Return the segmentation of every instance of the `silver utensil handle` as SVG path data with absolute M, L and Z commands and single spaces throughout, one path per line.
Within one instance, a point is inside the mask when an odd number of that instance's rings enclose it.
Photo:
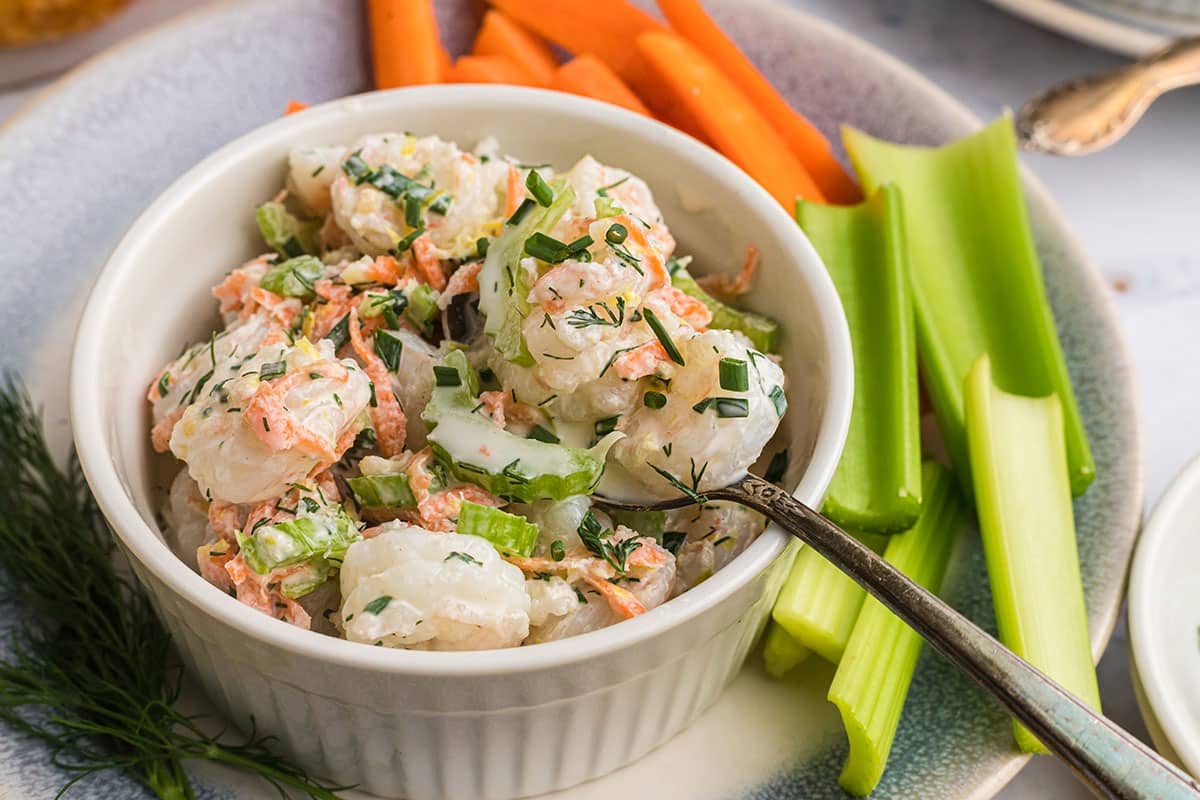
M 710 498 L 735 500 L 759 511 L 810 546 L 861 585 L 996 698 L 1048 748 L 1062 758 L 1097 796 L 1122 799 L 1193 800 L 1200 796 L 1200 785 L 1157 755 L 1151 749 L 1103 717 L 937 597 L 902 574 L 867 547 L 785 491 L 760 478 L 749 475 L 731 487 L 706 493 Z

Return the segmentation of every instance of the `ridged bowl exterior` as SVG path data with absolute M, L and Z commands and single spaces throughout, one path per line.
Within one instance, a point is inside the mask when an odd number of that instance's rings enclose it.
M 793 551 L 787 550 L 770 566 L 708 612 L 634 650 L 620 650 L 583 664 L 558 666 L 493 677 L 467 685 L 444 677 L 358 671 L 350 681 L 343 670 L 261 643 L 249 648 L 244 637 L 224 622 L 200 612 L 139 563 L 135 568 L 191 673 L 198 676 L 211 700 L 231 719 L 253 718 L 258 732 L 277 736 L 288 755 L 317 775 L 384 797 L 417 800 L 497 800 L 538 794 L 575 785 L 629 764 L 677 734 L 711 704 L 737 673 L 765 623 Z
M 623 766 L 661 744 L 697 717 L 732 679 L 762 628 L 782 577 L 789 538 L 771 526 L 736 559 L 693 590 L 635 619 L 564 641 L 500 651 L 433 653 L 377 648 L 302 631 L 248 609 L 207 583 L 170 552 L 156 519 L 177 462 L 149 451 L 145 388 L 183 342 L 206 338 L 215 318 L 211 287 L 218 275 L 262 251 L 248 211 L 279 190 L 288 151 L 296 145 L 352 141 L 367 133 L 405 128 L 467 143 L 494 135 L 510 153 L 565 167 L 587 153 L 645 177 L 683 250 L 709 267 L 740 264 L 749 243 L 759 248 L 764 266 L 745 304 L 784 321 L 782 356 L 790 410 L 777 437 L 792 453 L 786 482 L 802 501 L 819 506 L 837 464 L 849 422 L 853 373 L 848 331 L 836 292 L 815 252 L 791 219 L 765 191 L 719 154 L 668 127 L 614 107 L 553 92 L 505 87 L 456 86 L 409 89 L 345 98 L 272 123 L 222 148 L 177 181 L 135 223 L 107 263 L 83 314 L 72 366 L 72 424 L 82 465 L 98 500 L 180 650 L 187 667 L 230 721 L 278 737 L 280 747 L 309 772 L 386 797 L 443 800 L 516 797 L 571 786 Z

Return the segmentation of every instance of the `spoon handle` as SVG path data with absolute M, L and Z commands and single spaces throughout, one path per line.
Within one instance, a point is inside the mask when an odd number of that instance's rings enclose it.
M 781 489 L 762 479 L 749 475 L 731 487 L 707 493 L 709 497 L 733 500 L 759 511 L 810 546 L 862 586 L 1001 702 L 1012 714 L 1070 766 L 1098 797 L 1129 799 L 1184 800 L 1200 797 L 1200 785 L 1154 753 L 1151 749 L 1089 707 L 927 590 L 915 583 L 840 528 Z
M 1177 39 L 1167 46 L 1136 61 L 1109 72 L 1071 80 L 1051 88 L 1031 100 L 1021 108 L 1016 121 L 1017 133 L 1023 147 L 1028 150 L 1063 156 L 1083 155 L 1105 148 L 1121 138 L 1129 131 L 1155 99 L 1165 92 L 1186 86 L 1200 84 L 1200 37 Z

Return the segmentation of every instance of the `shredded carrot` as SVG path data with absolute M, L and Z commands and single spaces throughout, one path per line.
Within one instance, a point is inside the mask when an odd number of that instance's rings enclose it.
M 515 165 L 509 165 L 508 169 L 506 187 L 506 206 L 505 217 L 508 218 L 515 212 L 522 200 L 524 195 L 524 187 L 520 177 L 520 173 L 518 169 Z
M 834 156 L 829 141 L 802 115 L 793 109 L 781 95 L 707 13 L 699 0 L 658 0 L 658 5 L 676 32 L 700 50 L 732 81 L 771 124 L 800 161 L 829 201 L 841 204 L 854 204 L 862 199 L 861 191 Z
M 446 277 L 439 260 L 434 251 L 434 246 L 430 237 L 427 233 L 417 238 L 412 245 L 412 253 L 418 276 L 432 287 L 440 292 L 446 287 Z
M 458 58 L 450 68 L 446 78 L 448 83 L 473 83 L 518 85 L 538 87 L 542 85 L 520 64 L 507 58 L 498 56 L 466 55 Z
M 550 87 L 558 90 L 591 98 L 619 106 L 650 117 L 650 113 L 645 105 L 609 66 L 595 57 L 588 54 L 582 54 L 559 67 L 555 72 Z
M 746 293 L 751 288 L 759 266 L 759 249 L 753 245 L 748 245 L 746 256 L 738 273 L 732 277 L 727 273 L 719 273 L 703 276 L 696 279 L 698 284 L 708 293 L 724 300 L 729 300 Z
M 362 365 L 364 371 L 371 380 L 375 397 L 375 404 L 369 409 L 379 448 L 384 457 L 390 458 L 403 452 L 406 435 L 407 418 L 392 389 L 391 374 L 382 360 L 364 341 L 356 309 L 352 309 L 349 316 L 348 333 L 354 351 Z
M 549 85 L 558 66 L 558 61 L 547 42 L 499 11 L 487 10 L 472 47 L 472 54 L 483 56 L 497 56 L 505 58 L 518 64 L 541 86 Z
M 368 0 L 369 25 L 376 87 L 382 89 L 442 82 L 450 59 L 441 44 L 432 0 Z
M 310 106 L 306 103 L 292 99 L 287 103 L 284 114 L 285 116 L 294 114 L 307 109 Z
M 641 69 L 636 49 L 631 45 L 638 35 L 647 31 L 666 31 L 665 26 L 643 11 L 623 0 L 487 0 L 493 7 L 498 8 L 518 23 L 575 54 L 590 53 L 606 63 L 625 80 L 631 82 Z
M 716 148 L 737 164 L 772 194 L 790 213 L 798 196 L 810 201 L 823 202 L 824 197 L 803 166 L 768 121 L 698 48 L 676 35 L 651 31 L 638 37 L 637 45 L 648 67 L 648 78 L 659 82 L 665 92 L 675 97 L 679 106 L 686 108 Z

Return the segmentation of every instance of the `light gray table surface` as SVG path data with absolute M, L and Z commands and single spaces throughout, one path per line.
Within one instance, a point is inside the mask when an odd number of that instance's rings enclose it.
M 1193 338 L 1200 328 L 1200 91 L 1181 91 L 1162 99 L 1127 139 L 1105 153 L 1074 161 L 1029 156 L 1025 160 L 1049 188 L 1100 270 L 1109 279 L 1137 369 L 1145 444 L 1147 508 L 1151 508 L 1174 474 L 1200 449 L 1200 426 L 1194 392 L 1200 390 L 1200 363 Z M 1115 66 L 1122 59 L 1037 28 L 982 3 L 965 0 L 787 0 L 793 5 L 825 18 L 887 50 L 938 83 L 985 120 L 1021 103 L 1046 85 L 1074 75 Z M 1099 667 L 1102 697 L 1107 715 L 1143 738 L 1148 738 L 1135 702 L 1128 669 L 1127 633 L 1122 619 Z M 1071 800 L 1088 796 L 1065 768 L 1050 758 L 1037 758 L 1000 795 L 1001 800 Z M 42 87 L 38 84 L 0 91 L 0 121 L 12 113 Z M 168 3 L 184 9 L 208 0 L 144 0 L 156 17 Z

